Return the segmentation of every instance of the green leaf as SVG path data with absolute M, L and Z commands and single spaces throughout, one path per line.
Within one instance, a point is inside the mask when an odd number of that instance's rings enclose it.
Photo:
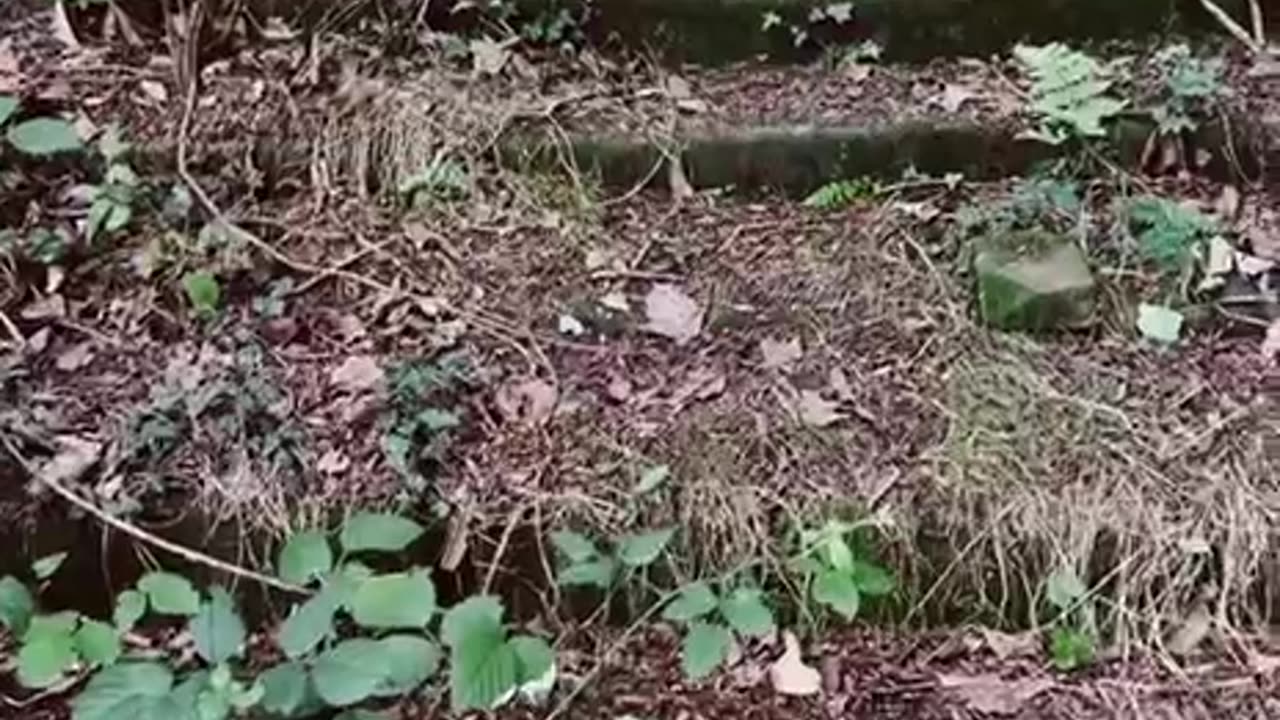
M 690 627 L 682 642 L 681 664 L 686 677 L 692 680 L 699 680 L 707 676 L 727 658 L 732 642 L 732 637 L 728 629 L 722 625 L 704 622 L 694 622 Z
M 1060 611 L 1067 611 L 1088 595 L 1088 589 L 1073 570 L 1063 568 L 1052 574 L 1046 584 L 1046 595 L 1050 604 Z
M 147 596 L 152 611 L 161 614 L 190 616 L 196 614 L 200 608 L 200 597 L 188 579 L 179 575 L 166 572 L 151 572 L 141 578 L 136 587 Z
M 20 105 L 18 99 L 12 96 L 6 95 L 0 95 L 0 125 L 2 125 L 16 112 Z
M 641 475 L 633 491 L 633 495 L 640 496 L 648 494 L 656 490 L 664 484 L 670 476 L 670 468 L 666 465 L 659 465 L 647 468 Z
M 348 518 L 341 532 L 340 542 L 345 552 L 375 551 L 396 552 L 403 550 L 422 535 L 423 529 L 420 525 L 406 518 L 397 515 L 360 512 Z
M 1063 671 L 1071 671 L 1088 665 L 1094 660 L 1094 641 L 1090 635 L 1077 629 L 1063 626 L 1059 626 L 1052 629 L 1050 641 L 1050 653 L 1055 667 Z
M 122 592 L 117 596 L 113 616 L 113 620 L 118 630 L 122 633 L 130 632 L 146 612 L 147 600 L 144 594 L 135 590 L 127 590 Z
M 305 585 L 329 573 L 333 565 L 332 551 L 325 535 L 317 531 L 305 531 L 291 536 L 280 552 L 277 564 L 280 578 L 292 584 Z
M 833 530 L 824 530 L 821 548 L 827 563 L 830 568 L 846 572 L 852 571 L 854 560 L 853 552 L 840 532 Z
M 35 561 L 32 565 L 32 572 L 38 580 L 46 580 L 56 573 L 68 556 L 68 552 L 59 552 L 41 558 Z
M 296 659 L 312 651 L 333 629 L 333 617 L 341 603 L 340 593 L 332 589 L 326 588 L 296 608 L 281 626 L 278 634 L 277 641 L 282 651 L 291 659 Z
M 595 586 L 606 591 L 612 583 L 616 569 L 614 561 L 610 558 L 602 558 L 597 560 L 574 564 L 560 570 L 557 574 L 557 584 L 564 586 Z
M 0 624 L 4 625 L 13 635 L 20 637 L 25 633 L 35 610 L 35 602 L 30 592 L 25 585 L 12 576 L 6 576 L 0 579 Z
M 434 586 L 426 571 L 378 576 L 365 581 L 356 592 L 351 607 L 353 619 L 363 627 L 379 629 L 400 628 L 425 628 L 436 608 Z
M 146 701 L 155 700 L 165 697 L 172 689 L 173 677 L 169 669 L 158 663 L 123 663 L 105 669 L 94 676 L 80 694 L 72 700 L 73 720 L 127 720 L 132 717 L 141 720 L 151 720 L 153 716 L 141 716 L 135 710 Z
M 720 601 L 720 611 L 733 630 L 743 636 L 764 637 L 771 635 L 775 628 L 772 612 L 764 602 L 762 590 L 752 588 L 737 588 Z
M 404 695 L 411 692 L 437 671 L 441 658 L 441 653 L 435 644 L 421 637 L 413 635 L 394 635 L 377 641 L 382 653 L 387 659 L 389 669 L 388 673 L 378 687 L 377 694 L 390 697 Z
M 584 563 L 595 559 L 600 556 L 599 550 L 587 537 L 577 532 L 562 530 L 551 533 L 550 539 L 553 546 L 572 563 Z
M 343 712 L 334 719 L 337 720 L 390 720 L 389 716 L 383 713 L 360 709 L 352 709 Z
M 89 210 L 85 232 L 86 239 L 91 242 L 95 239 L 106 223 L 114 208 L 114 202 L 108 197 L 102 196 L 93 200 Z
M 502 616 L 504 611 L 500 601 L 492 595 L 476 595 L 468 598 L 462 602 L 449 608 L 442 620 L 440 630 L 441 638 L 446 645 L 452 648 L 464 644 L 467 637 L 478 633 L 482 634 L 494 628 L 500 632 L 502 628 Z
M 264 692 L 260 702 L 262 709 L 275 715 L 290 716 L 301 706 L 306 698 L 308 679 L 305 668 L 301 663 L 287 662 L 276 666 L 262 674 L 259 679 Z
M 860 595 L 873 596 L 881 596 L 891 593 L 897 585 L 892 574 L 885 567 L 859 560 L 854 560 L 850 569 L 850 574 Z
M 677 622 L 688 622 L 705 615 L 715 609 L 717 605 L 717 598 L 710 586 L 704 582 L 698 581 L 687 584 L 681 588 L 680 593 L 669 603 L 663 608 L 662 617 L 667 620 Z
M 85 619 L 75 634 L 74 639 L 78 653 L 87 663 L 103 667 L 113 665 L 120 657 L 122 650 L 119 632 L 115 626 L 100 621 Z
M 523 635 L 512 638 L 508 643 L 517 658 L 518 666 L 518 683 L 522 684 L 536 681 L 543 677 L 554 667 L 555 661 L 554 651 L 544 638 Z
M 64 611 L 50 614 L 34 616 L 22 638 L 23 642 L 32 642 L 44 636 L 57 635 L 63 635 L 70 636 L 79 624 L 80 614 L 74 611 Z
M 8 141 L 19 151 L 29 155 L 42 156 L 74 151 L 82 150 L 82 141 L 73 126 L 64 120 L 53 118 L 35 118 L 10 127 L 7 134 Z
M 1180 337 L 1184 319 L 1183 314 L 1165 306 L 1142 303 L 1138 309 L 1137 327 L 1143 336 L 1148 339 L 1162 344 L 1169 345 L 1176 343 Z
M 836 570 L 826 570 L 816 577 L 812 591 L 815 600 L 830 607 L 847 621 L 852 620 L 857 615 L 860 605 L 860 594 L 850 574 Z
M 72 634 L 68 631 L 60 633 L 42 633 L 32 638 L 25 640 L 17 656 L 17 676 L 20 683 L 27 688 L 46 688 L 58 682 L 66 671 L 74 665 L 78 658 Z
M 311 668 L 311 680 L 319 696 L 331 706 L 342 707 L 357 703 L 371 696 L 388 677 L 391 670 L 389 659 L 379 642 L 359 638 L 344 641 L 319 656 Z
M 621 562 L 631 567 L 641 567 L 646 566 L 654 562 L 672 538 L 675 532 L 675 528 L 667 528 L 640 534 L 625 536 L 618 541 L 618 557 Z
M 246 639 L 246 628 L 234 605 L 232 598 L 223 588 L 216 587 L 211 590 L 209 600 L 202 604 L 198 613 L 191 621 L 190 628 L 197 653 L 210 665 L 219 665 L 239 654 Z
M 489 709 L 518 684 L 519 662 L 514 648 L 505 642 L 505 631 L 501 623 L 502 605 L 492 596 L 475 596 L 453 607 L 446 613 L 441 626 L 443 640 L 451 647 L 450 672 L 451 703 L 455 711 L 470 709 Z
M 183 286 L 189 302 L 198 313 L 209 314 L 216 312 L 220 303 L 221 295 L 221 288 L 215 276 L 205 271 L 188 272 L 183 278 Z

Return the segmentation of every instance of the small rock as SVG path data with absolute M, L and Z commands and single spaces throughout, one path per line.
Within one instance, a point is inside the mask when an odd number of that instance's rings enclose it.
M 1041 232 L 1021 232 L 988 241 L 975 259 L 980 311 L 984 320 L 994 327 L 1005 330 L 1044 330 L 1085 326 L 1092 320 L 1095 306 L 1095 282 L 1082 251 L 1068 239 Z

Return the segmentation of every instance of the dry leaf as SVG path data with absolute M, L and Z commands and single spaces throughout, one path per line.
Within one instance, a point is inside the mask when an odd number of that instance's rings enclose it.
M 1193 652 L 1210 633 L 1212 626 L 1212 617 L 1206 602 L 1200 601 L 1167 643 L 1167 648 L 1175 655 L 1186 656 Z
M 1234 224 L 1239 217 L 1241 209 L 1241 194 L 1234 186 L 1225 185 L 1215 203 L 1215 211 L 1221 221 L 1229 225 Z
M 631 396 L 633 392 L 633 383 L 628 379 L 620 375 L 613 375 L 606 386 L 606 392 L 609 398 L 619 403 L 627 401 Z
M 1053 686 L 1053 680 L 1039 679 L 1006 680 L 996 675 L 985 674 L 976 676 L 944 674 L 938 678 L 942 687 L 951 691 L 977 712 L 995 715 L 1012 715 L 1018 712 L 1022 706 L 1037 695 Z
M 561 314 L 558 319 L 557 324 L 557 328 L 560 333 L 571 336 L 580 336 L 586 333 L 587 330 L 583 323 L 573 316 L 568 314 Z
M 1205 274 L 1212 276 L 1229 274 L 1234 268 L 1235 251 L 1231 244 L 1220 235 L 1215 235 L 1210 239 L 1205 267 Z
M 667 161 L 669 191 L 674 199 L 680 200 L 692 197 L 695 191 L 684 172 L 683 165 L 679 158 L 672 158 Z
M 681 405 L 691 398 L 702 400 L 708 400 L 724 392 L 727 382 L 724 373 L 717 369 L 709 367 L 695 369 L 690 372 L 683 383 L 672 393 L 671 400 L 672 404 Z
M 64 44 L 70 51 L 77 52 L 81 51 L 82 47 L 76 36 L 66 12 L 64 0 L 57 0 L 52 12 L 52 24 L 55 38 Z
M 692 88 L 688 81 L 679 75 L 673 74 L 666 77 L 666 91 L 669 97 L 678 100 L 692 98 Z
M 316 467 L 319 472 L 326 475 L 338 475 L 348 470 L 350 466 L 350 460 L 342 451 L 335 449 L 331 449 L 321 456 L 317 463 Z
M 847 402 L 852 400 L 854 396 L 851 385 L 846 375 L 843 370 L 837 367 L 832 369 L 829 374 L 829 385 L 840 400 Z
M 62 295 L 54 294 L 45 296 L 29 304 L 21 310 L 22 319 L 31 320 L 59 319 L 66 317 L 66 304 Z
M 800 342 L 795 339 L 779 341 L 769 337 L 760 341 L 759 347 L 763 358 L 762 366 L 767 369 L 779 369 L 789 371 L 793 368 L 794 364 L 802 358 L 803 352 Z
M 75 345 L 59 355 L 55 361 L 56 368 L 64 372 L 72 372 L 80 369 L 89 364 L 93 358 L 92 345 L 89 341 Z
M 817 694 L 821 691 L 822 678 L 818 670 L 805 664 L 802 659 L 798 641 L 793 632 L 784 630 L 782 634 L 785 651 L 769 669 L 769 676 L 776 692 L 785 695 L 805 696 Z
M 384 375 L 375 358 L 367 355 L 351 356 L 340 366 L 333 371 L 330 378 L 332 383 L 349 393 L 356 394 L 376 388 L 383 381 Z
M 985 644 L 997 658 L 1003 660 L 1013 657 L 1033 656 L 1039 653 L 1040 647 L 1040 640 L 1034 632 L 1026 632 L 1011 634 L 984 627 L 979 630 Z
M 502 71 L 510 58 L 510 54 L 505 43 L 497 42 L 487 38 L 482 38 L 470 41 L 470 47 L 476 72 L 482 75 L 495 75 Z
M 543 424 L 550 417 L 556 406 L 558 399 L 558 393 L 555 387 L 544 381 L 535 379 L 509 382 L 501 386 L 496 392 L 495 401 L 500 412 L 510 422 L 520 421 L 533 425 Z
M 82 476 L 98 461 L 103 449 L 103 444 L 72 436 L 59 436 L 57 440 L 58 451 L 53 458 L 43 465 L 40 471 L 40 477 L 49 484 L 62 485 L 76 481 Z
M 677 287 L 667 284 L 659 284 L 654 286 L 645 298 L 646 313 L 648 320 L 645 330 L 674 340 L 678 346 L 685 344 L 697 336 L 701 329 L 704 314 L 699 305 Z
M 157 104 L 163 105 L 167 103 L 169 99 L 168 90 L 164 84 L 153 80 L 142 80 L 139 84 L 140 89 L 148 98 Z
M 1236 253 L 1235 260 L 1241 274 L 1250 277 L 1255 277 L 1269 272 L 1275 267 L 1275 263 L 1271 260 L 1258 257 L 1242 253 Z
M 839 403 L 824 399 L 819 391 L 813 390 L 801 390 L 797 403 L 797 411 L 801 421 L 808 426 L 819 428 L 826 427 L 842 419 L 843 415 L 838 411 Z
M 1268 328 L 1261 347 L 1261 351 L 1265 360 L 1273 360 L 1280 356 L 1280 319 L 1276 319 Z
M 976 98 L 977 94 L 969 87 L 962 85 L 948 83 L 944 88 L 942 92 L 932 99 L 947 112 L 953 114 L 957 113 L 966 102 Z
M 627 313 L 630 309 L 628 299 L 622 292 L 612 292 L 601 297 L 598 302 L 604 307 L 623 313 Z

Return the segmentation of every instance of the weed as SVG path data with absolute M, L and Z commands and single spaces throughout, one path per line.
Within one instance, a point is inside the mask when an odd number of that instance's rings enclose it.
M 820 187 L 808 196 L 803 202 L 804 206 L 825 210 L 835 210 L 845 208 L 859 201 L 873 198 L 878 190 L 877 183 L 873 180 L 865 177 L 856 179 L 832 181 Z
M 557 574 L 557 583 L 564 586 L 591 586 L 603 590 L 612 590 L 617 583 L 624 583 L 630 579 L 630 573 L 646 568 L 656 561 L 674 535 L 674 528 L 665 528 L 634 534 L 620 536 L 611 541 L 612 551 L 607 553 L 600 550 L 589 538 L 576 532 L 564 530 L 552 533 L 551 542 L 563 559 Z
M 405 481 L 409 490 L 416 493 L 426 489 L 429 466 L 442 460 L 453 439 L 453 431 L 461 426 L 463 419 L 450 396 L 470 379 L 470 370 L 464 354 L 446 354 L 432 362 L 412 361 L 404 363 L 389 374 L 390 404 L 383 444 L 389 462 Z
M 802 587 L 807 588 L 812 601 L 833 611 L 847 622 L 858 616 L 864 597 L 879 597 L 891 593 L 897 584 L 893 576 L 885 567 L 858 555 L 849 539 L 859 525 L 837 520 L 829 520 L 818 529 L 805 528 L 800 531 L 800 548 L 789 560 L 789 568 L 800 575 Z
M 1118 114 L 1128 103 L 1107 95 L 1113 84 L 1113 70 L 1100 64 L 1090 56 L 1058 42 L 1042 46 L 1019 45 L 1014 48 L 1014 55 L 1032 81 L 1028 110 L 1037 120 L 1036 128 L 1024 132 L 1021 136 L 1058 146 L 1069 140 L 1086 140 L 1106 135 L 1102 123 Z
M 1229 95 L 1229 91 L 1223 82 L 1224 62 L 1220 59 L 1203 59 L 1195 57 L 1186 44 L 1175 44 L 1161 50 L 1154 58 L 1154 64 L 1160 74 L 1162 89 L 1161 96 L 1152 111 L 1159 134 L 1174 136 L 1193 131 L 1198 127 L 1200 119 L 1210 111 L 1215 102 Z
M 761 31 L 766 32 L 779 28 L 784 29 L 790 34 L 793 46 L 799 48 L 810 42 L 812 27 L 829 22 L 838 26 L 851 22 L 854 17 L 854 2 L 838 2 L 810 8 L 804 21 L 787 21 L 777 11 L 767 11 L 762 14 Z M 880 56 L 877 52 L 876 59 Z
M 1143 252 L 1166 272 L 1177 272 L 1186 269 L 1190 261 L 1198 255 L 1201 245 L 1213 234 L 1215 227 L 1211 220 L 1199 212 L 1167 199 L 1151 196 L 1142 196 L 1131 201 L 1128 206 L 1128 218 Z
M 111 126 L 104 133 L 98 144 L 99 150 L 107 165 L 103 182 L 90 186 L 90 207 L 85 232 L 86 240 L 92 243 L 99 234 L 113 234 L 125 228 L 133 218 L 133 209 L 141 183 L 127 159 L 131 146 L 121 139 L 118 127 Z
M 710 674 L 728 658 L 735 634 L 744 637 L 767 637 L 773 634 L 775 626 L 773 613 L 765 602 L 763 590 L 748 584 L 726 584 L 718 594 L 708 582 L 696 581 L 682 586 L 671 601 L 663 607 L 662 618 L 685 626 L 685 632 L 681 650 L 683 671 L 689 680 L 698 680 Z
M 1096 619 L 1092 601 L 1085 586 L 1072 570 L 1063 569 L 1054 573 L 1046 582 L 1045 594 L 1048 602 L 1057 615 L 1050 632 L 1049 642 L 1051 659 L 1058 669 L 1068 671 L 1087 666 L 1093 661 L 1096 649 Z
M 988 201 L 962 206 L 956 213 L 956 229 L 962 239 L 982 235 L 998 235 L 1020 230 L 1041 229 L 1059 232 L 1066 231 L 1079 224 L 1083 208 L 1076 183 L 1052 178 L 1040 178 L 1021 181 L 1006 199 L 995 203 Z

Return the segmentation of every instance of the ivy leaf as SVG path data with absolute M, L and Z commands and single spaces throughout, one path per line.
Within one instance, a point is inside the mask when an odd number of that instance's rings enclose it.
M 105 669 L 94 676 L 81 693 L 71 701 L 74 720 L 119 720 L 123 718 L 139 717 L 135 711 L 146 702 L 166 697 L 172 688 L 173 676 L 166 666 L 154 663 L 123 663 Z
M 29 590 L 22 583 L 12 576 L 6 576 L 0 579 L 0 624 L 4 625 L 13 635 L 20 637 L 25 633 L 35 609 L 35 602 Z
M 812 592 L 815 600 L 830 607 L 847 621 L 851 621 L 857 615 L 860 605 L 860 594 L 850 574 L 836 570 L 826 570 L 815 578 Z
M 686 676 L 692 680 L 698 680 L 708 675 L 727 658 L 732 642 L 731 634 L 727 628 L 718 624 L 703 622 L 694 622 L 690 627 L 682 642 L 682 668 Z
M 296 585 L 306 585 L 331 571 L 333 564 L 333 554 L 325 534 L 315 531 L 305 531 L 291 536 L 281 551 L 277 562 L 279 578 Z
M 854 560 L 850 569 L 850 574 L 859 594 L 870 596 L 881 596 L 891 593 L 896 585 L 893 575 L 886 569 L 878 565 L 859 560 Z
M 210 315 L 215 313 L 219 306 L 221 298 L 221 288 L 215 276 L 206 271 L 187 272 L 182 281 L 184 290 L 191 305 L 196 312 L 203 315 Z
M 220 665 L 238 654 L 246 639 L 246 628 L 235 608 L 232 598 L 223 588 L 217 587 L 211 591 L 209 600 L 201 605 L 199 612 L 191 621 L 190 628 L 197 653 L 210 665 Z
M 17 676 L 20 683 L 27 688 L 46 688 L 56 683 L 77 661 L 75 642 L 69 628 L 61 632 L 42 632 L 33 637 L 30 629 L 17 657 Z
M 120 633 L 126 633 L 131 631 L 146 612 L 147 599 L 144 594 L 135 590 L 125 590 L 117 596 L 113 615 L 113 621 Z
M 505 642 L 505 631 L 501 623 L 502 607 L 492 596 L 476 596 L 456 605 L 447 612 L 442 623 L 442 636 L 451 649 L 450 693 L 452 706 L 455 711 L 471 709 L 490 709 L 517 685 L 519 664 L 515 649 Z
M 716 608 L 717 599 L 712 589 L 704 582 L 699 581 L 685 585 L 677 596 L 663 608 L 662 617 L 667 620 L 677 622 L 688 622 L 707 614 Z
M 357 703 L 371 696 L 389 675 L 391 670 L 389 658 L 379 642 L 367 639 L 359 638 L 344 641 L 319 656 L 311 668 L 311 680 L 319 696 L 332 707 L 343 707 Z
M 631 567 L 641 567 L 649 565 L 655 561 L 674 535 L 675 528 L 667 528 L 640 534 L 625 536 L 618 541 L 618 557 L 622 563 Z
M 371 551 L 398 552 L 402 550 L 423 534 L 423 528 L 415 522 L 397 515 L 360 512 L 348 518 L 342 530 L 340 540 L 343 549 L 348 553 Z
M 8 141 L 20 152 L 35 156 L 44 156 L 67 152 L 77 151 L 83 148 L 81 139 L 72 125 L 64 120 L 53 118 L 35 118 L 10 127 L 7 134 Z
M 391 574 L 374 577 L 364 582 L 355 593 L 351 606 L 353 619 L 363 627 L 377 629 L 400 628 L 424 628 L 435 611 L 435 589 L 427 572 L 420 572 Z
M 105 667 L 112 665 L 119 659 L 122 651 L 119 631 L 113 625 L 95 620 L 84 620 L 74 636 L 75 645 L 80 656 L 89 664 Z
M 294 662 L 287 662 L 276 666 L 262 674 L 259 678 L 263 693 L 260 703 L 262 708 L 271 714 L 290 717 L 303 703 L 306 698 L 308 678 L 304 666 Z
M 561 530 L 553 532 L 550 537 L 553 546 L 570 561 L 575 564 L 587 562 L 599 557 L 600 553 L 596 546 L 585 536 L 577 532 Z
M 191 616 L 196 614 L 200 608 L 200 598 L 189 580 L 179 575 L 166 572 L 151 572 L 141 578 L 137 584 L 138 590 L 147 595 L 152 611 L 162 614 Z
M 340 592 L 327 588 L 295 608 L 279 629 L 277 641 L 283 652 L 291 659 L 296 659 L 310 652 L 326 637 L 332 632 L 333 617 L 341 603 Z
M 46 580 L 56 573 L 68 556 L 68 552 L 59 552 L 41 558 L 35 561 L 32 565 L 32 572 L 38 580 Z
M 6 95 L 0 95 L 0 125 L 2 125 L 16 112 L 20 105 L 18 99 L 12 96 Z
M 436 671 L 441 659 L 441 653 L 437 646 L 424 638 L 414 635 L 394 635 L 377 641 L 382 653 L 386 658 L 389 670 L 376 691 L 377 695 L 392 697 L 408 694 L 418 687 Z
M 763 591 L 753 588 L 737 588 L 720 601 L 720 611 L 733 630 L 743 636 L 764 637 L 771 635 L 775 628 L 774 618 L 771 611 L 763 600 Z

